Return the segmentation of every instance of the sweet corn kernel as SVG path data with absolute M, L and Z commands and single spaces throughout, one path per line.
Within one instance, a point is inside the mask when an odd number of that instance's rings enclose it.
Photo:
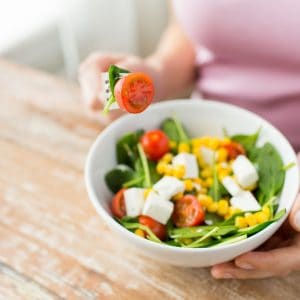
M 267 214 L 266 214 L 262 211 L 260 212 L 255 213 L 256 220 L 258 224 L 264 223 L 264 222 L 268 221 L 268 217 Z
M 247 223 L 249 226 L 253 226 L 257 225 L 257 221 L 255 216 L 254 214 L 250 214 L 246 216 L 245 217 L 245 218 L 247 222 Z
M 230 142 L 231 144 L 231 139 L 227 137 L 224 137 L 220 142 L 220 146 L 224 146 L 229 144 Z
M 268 206 L 264 206 L 262 209 L 262 213 L 263 211 L 266 215 L 269 220 L 271 214 L 270 209 Z
M 135 230 L 134 233 L 139 236 L 143 238 L 145 237 L 145 235 L 144 231 L 138 228 L 138 229 Z
M 208 212 L 213 213 L 215 213 L 218 209 L 218 203 L 216 202 L 214 202 L 210 204 L 207 208 Z
M 173 174 L 173 167 L 170 165 L 166 165 L 165 169 L 164 174 L 168 176 L 172 176 Z
M 202 142 L 201 138 L 195 138 L 191 140 L 191 143 L 194 148 L 198 148 L 199 150 L 199 148 L 202 144 Z
M 201 176 L 204 178 L 211 177 L 213 172 L 212 173 L 212 168 L 210 167 L 205 167 L 201 172 Z
M 206 195 L 198 194 L 198 196 L 197 197 L 200 203 L 204 208 L 208 208 L 213 202 L 213 200 L 210 196 Z
M 149 194 L 152 190 L 151 188 L 147 188 L 149 189 L 145 189 L 144 192 L 144 198 L 146 199 L 147 198 Z
M 192 180 L 188 179 L 184 181 L 185 186 L 185 190 L 188 191 L 192 191 L 194 187 Z
M 231 216 L 232 215 L 228 212 L 224 217 L 225 220 L 229 219 Z
M 245 217 L 238 216 L 240 217 L 236 217 L 235 220 L 235 226 L 239 227 L 240 228 L 244 228 L 248 226 L 248 224 Z
M 201 141 L 201 145 L 208 146 L 210 138 L 209 136 L 204 136 L 198 139 Z
M 200 154 L 197 156 L 197 159 L 198 163 L 201 168 L 204 168 L 206 165 L 205 161 L 203 159 Z
M 216 151 L 216 157 L 218 162 L 225 162 L 227 159 L 228 153 L 226 149 L 224 148 L 220 148 L 220 149 Z
M 246 188 L 245 189 L 245 190 L 252 191 L 257 187 L 257 185 L 255 182 L 253 185 Z
M 207 195 L 208 190 L 206 189 L 208 188 L 203 187 L 203 186 L 202 184 L 201 189 L 198 193 L 200 195 Z
M 178 152 L 180 153 L 184 152 L 188 152 L 190 151 L 190 147 L 188 143 L 179 143 L 178 148 Z
M 229 209 L 229 205 L 227 200 L 221 199 L 218 203 L 218 207 L 217 214 L 221 216 L 225 216 L 228 213 Z
M 195 178 L 194 177 L 193 182 L 197 184 L 202 185 L 203 181 L 199 178 Z
M 170 153 L 166 153 L 162 158 L 161 160 L 166 163 L 170 163 L 172 161 L 173 155 Z
M 180 179 L 184 177 L 185 173 L 185 166 L 183 165 L 179 165 L 173 168 L 173 173 L 172 175 L 177 178 Z
M 218 148 L 220 143 L 219 144 L 219 139 L 214 137 L 211 137 L 208 141 L 208 142 L 207 146 L 212 149 L 215 150 Z
M 228 169 L 223 169 L 218 172 L 218 177 L 221 182 L 225 177 L 226 177 L 230 175 L 231 171 Z
M 205 182 L 205 187 L 211 187 L 213 183 L 213 179 L 214 178 L 210 177 L 206 179 Z
M 184 195 L 181 191 L 180 193 L 179 193 L 174 196 L 173 197 L 172 199 L 176 201 L 181 199 Z
M 156 168 L 157 173 L 159 174 L 163 174 L 165 172 L 167 165 L 166 163 L 160 161 L 157 165 Z
M 169 143 L 169 145 L 170 149 L 175 150 L 177 147 L 177 143 L 174 141 L 170 140 Z

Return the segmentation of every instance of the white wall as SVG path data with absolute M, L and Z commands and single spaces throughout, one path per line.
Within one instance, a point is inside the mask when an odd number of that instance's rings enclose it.
M 39 18 L 40 26 L 36 24 L 31 32 L 27 31 L 19 40 L 9 47 L 2 47 L 2 54 L 16 61 L 24 63 L 53 72 L 62 72 L 74 78 L 79 62 L 91 52 L 97 50 L 133 53 L 144 56 L 148 54 L 154 49 L 167 22 L 167 0 L 161 0 L 56 0 L 58 5 L 51 22 L 42 25 L 43 18 Z M 42 0 L 46 6 L 52 0 Z M 27 9 L 35 9 L 35 7 L 27 7 Z

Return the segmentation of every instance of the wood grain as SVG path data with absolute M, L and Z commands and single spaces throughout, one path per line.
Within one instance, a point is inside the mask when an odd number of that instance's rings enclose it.
M 207 299 L 211 300 L 224 299 L 284 299 L 288 300 L 299 299 L 300 289 L 300 274 L 296 273 L 285 278 L 264 280 L 240 281 L 235 280 L 219 281 L 212 279 L 207 269 L 192 269 L 178 268 L 160 264 L 146 257 L 136 249 L 122 243 L 113 232 L 109 230 L 98 216 L 88 200 L 83 181 L 83 165 L 89 147 L 95 138 L 104 127 L 103 123 L 88 115 L 81 106 L 78 87 L 61 79 L 1 60 L 0 65 L 0 266 L 0 299 Z

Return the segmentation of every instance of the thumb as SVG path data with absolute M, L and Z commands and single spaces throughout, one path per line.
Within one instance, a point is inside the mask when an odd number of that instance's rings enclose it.
M 289 221 L 291 225 L 296 231 L 300 232 L 300 193 L 299 193 L 296 199 L 292 209 L 289 217 Z M 300 165 L 300 153 L 298 153 L 298 159 Z

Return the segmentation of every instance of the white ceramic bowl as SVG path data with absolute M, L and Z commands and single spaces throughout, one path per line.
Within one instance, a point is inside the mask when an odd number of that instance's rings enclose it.
M 270 238 L 281 225 L 292 207 L 293 202 L 299 189 L 299 172 L 297 167 L 288 170 L 280 199 L 279 209 L 286 208 L 287 212 L 286 216 L 279 221 L 271 225 L 262 231 L 246 239 L 236 243 L 213 248 L 201 248 L 197 249 L 173 247 L 155 243 L 141 238 L 125 229 L 112 218 L 109 206 L 112 195 L 104 183 L 104 174 L 116 165 L 115 152 L 116 141 L 125 133 L 141 128 L 146 130 L 157 128 L 164 119 L 171 116 L 175 113 L 182 122 L 191 136 L 211 135 L 222 136 L 222 128 L 226 128 L 230 135 L 238 133 L 249 134 L 254 133 L 258 128 L 262 127 L 259 143 L 270 142 L 277 148 L 285 164 L 292 162 L 297 163 L 296 155 L 286 138 L 273 126 L 258 116 L 246 110 L 230 105 L 213 101 L 191 100 L 175 100 L 155 104 L 142 114 L 125 116 L 114 122 L 103 131 L 98 137 L 89 152 L 85 168 L 85 177 L 88 194 L 98 213 L 108 225 L 112 231 L 116 232 L 123 240 L 138 247 L 139 251 L 160 261 L 174 265 L 189 267 L 203 267 L 230 260 L 241 254 L 254 249 Z

